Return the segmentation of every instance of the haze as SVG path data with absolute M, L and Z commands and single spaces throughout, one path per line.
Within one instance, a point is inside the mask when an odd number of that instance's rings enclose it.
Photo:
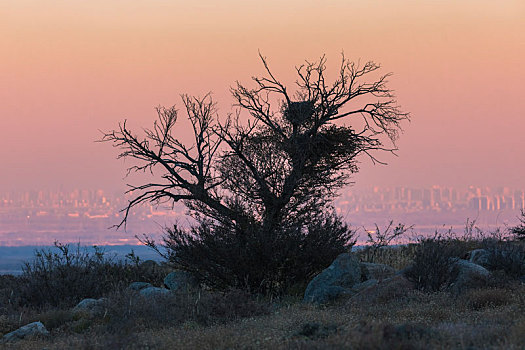
M 384 73 L 394 72 L 389 84 L 396 92 L 398 101 L 412 116 L 412 123 L 406 123 L 398 144 L 398 157 L 380 156 L 389 166 L 373 166 L 364 158 L 360 173 L 353 178 L 357 186 L 425 186 L 434 184 L 448 186 L 505 186 L 523 188 L 525 168 L 525 98 L 525 1 L 342 1 L 198 1 L 41 1 L 9 0 L 0 2 L 0 190 L 52 188 L 122 188 L 125 163 L 115 160 L 116 152 L 109 144 L 94 143 L 101 136 L 100 131 L 114 129 L 125 117 L 133 128 L 149 127 L 155 118 L 154 107 L 158 105 L 181 105 L 179 94 L 186 93 L 200 95 L 212 91 L 222 114 L 229 112 L 233 103 L 228 90 L 238 80 L 248 84 L 252 75 L 263 74 L 258 51 L 267 57 L 276 75 L 286 82 L 294 82 L 294 66 L 326 54 L 329 68 L 338 66 L 342 50 L 350 59 L 382 63 Z M 180 128 L 181 138 L 190 131 Z

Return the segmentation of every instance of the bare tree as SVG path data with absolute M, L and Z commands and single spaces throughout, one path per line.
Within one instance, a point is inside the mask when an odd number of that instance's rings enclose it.
M 308 62 L 296 68 L 297 76 L 295 91 L 291 92 L 272 73 L 265 58 L 260 56 L 266 71 L 266 76 L 253 78 L 255 85 L 252 89 L 238 83 L 231 91 L 239 109 L 223 121 L 219 121 L 215 106 L 209 94 L 201 98 L 182 96 L 182 100 L 193 129 L 194 141 L 192 145 L 186 146 L 173 135 L 178 114 L 176 108 L 157 108 L 158 118 L 152 129 L 144 130 L 146 136 L 141 139 L 128 129 L 125 122 L 119 125 L 119 129 L 105 134 L 102 140 L 111 142 L 123 151 L 118 158 L 134 158 L 139 164 L 128 169 L 128 173 L 140 171 L 150 171 L 160 177 L 159 181 L 129 187 L 133 197 L 129 202 L 120 226 L 126 223 L 130 209 L 139 203 L 150 202 L 156 204 L 183 201 L 194 215 L 209 224 L 228 227 L 237 232 L 241 242 L 246 240 L 247 233 L 257 231 L 257 236 L 249 239 L 260 241 L 264 249 L 272 249 L 284 230 L 319 224 L 319 216 L 325 218 L 337 190 L 349 182 L 351 174 L 358 171 L 357 159 L 362 153 L 377 163 L 376 151 L 393 152 L 401 122 L 409 116 L 400 110 L 392 91 L 386 87 L 389 74 L 383 75 L 371 82 L 362 81 L 381 67 L 371 61 L 361 65 L 349 61 L 343 55 L 337 77 L 333 83 L 327 83 L 325 78 L 326 60 L 324 56 L 317 62 Z

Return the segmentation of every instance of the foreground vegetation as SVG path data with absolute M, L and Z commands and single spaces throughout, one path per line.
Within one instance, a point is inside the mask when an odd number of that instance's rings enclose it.
M 132 255 L 127 262 L 114 261 L 101 251 L 94 255 L 59 245 L 56 252 L 38 251 L 33 262 L 28 263 L 23 277 L 0 276 L 0 336 L 31 322 L 41 321 L 50 332 L 48 337 L 37 337 L 0 345 L 7 349 L 135 349 L 189 348 L 215 349 L 238 348 L 287 349 L 333 349 L 346 348 L 369 349 L 417 349 L 440 348 L 467 349 L 521 349 L 525 347 L 525 248 L 522 241 L 466 236 L 459 238 L 448 235 L 441 235 L 402 247 L 383 247 L 381 241 L 354 253 L 363 261 L 387 264 L 402 272 L 354 295 L 343 297 L 327 305 L 306 304 L 301 301 L 306 282 L 292 293 L 275 298 L 269 296 L 251 295 L 241 290 L 215 291 L 209 288 L 173 293 L 148 299 L 126 288 L 132 280 L 146 281 L 159 286 L 170 267 L 141 261 Z M 460 258 L 479 247 L 489 253 L 487 263 L 491 272 L 490 281 L 459 291 L 448 288 L 450 271 L 445 268 L 451 259 Z M 85 297 L 105 297 L 103 311 L 98 313 L 80 312 L 72 308 Z M 433 280 L 421 278 L 430 274 Z
M 440 348 L 475 349 L 522 349 L 525 345 L 525 286 L 508 285 L 503 287 L 493 287 L 470 291 L 454 300 L 445 292 L 431 294 L 413 291 L 402 294 L 390 289 L 369 297 L 362 297 L 340 302 L 327 307 L 318 307 L 299 303 L 277 304 L 261 303 L 258 307 L 244 299 L 232 298 L 228 295 L 218 296 L 217 300 L 203 299 L 195 304 L 187 306 L 186 313 L 179 314 L 181 307 L 175 298 L 169 305 L 172 312 L 169 317 L 165 315 L 166 310 L 145 305 L 140 308 L 140 317 L 134 312 L 131 317 L 126 314 L 126 297 L 105 317 L 92 320 L 76 319 L 65 310 L 54 310 L 31 316 L 21 315 L 28 320 L 39 319 L 49 324 L 53 335 L 50 340 L 38 339 L 3 346 L 14 349 L 185 349 L 231 349 L 250 348 L 273 349 L 337 349 L 342 347 L 364 349 L 417 349 Z M 212 305 L 216 307 L 198 314 L 199 307 L 206 308 Z M 121 312 L 114 321 L 112 312 Z M 223 300 L 217 307 L 213 301 Z

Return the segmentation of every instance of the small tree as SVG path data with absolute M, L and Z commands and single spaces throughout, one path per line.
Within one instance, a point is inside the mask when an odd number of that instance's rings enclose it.
M 516 226 L 510 228 L 510 233 L 518 240 L 525 241 L 525 209 L 521 209 L 521 217 L 519 217 L 520 224 Z
M 325 78 L 325 56 L 317 62 L 309 62 L 297 67 L 296 91 L 292 93 L 272 73 L 265 58 L 260 56 L 267 74 L 262 77 L 254 77 L 255 87 L 248 88 L 239 83 L 232 91 L 238 110 L 219 122 L 214 102 L 209 94 L 201 98 L 182 96 L 182 100 L 193 129 L 194 143 L 186 146 L 173 135 L 178 112 L 174 107 L 157 109 L 158 118 L 152 129 L 145 129 L 145 138 L 140 138 L 128 129 L 125 120 L 118 129 L 105 134 L 103 138 L 122 150 L 118 158 L 133 158 L 139 162 L 127 172 L 148 171 L 160 176 L 160 180 L 129 188 L 134 196 L 124 210 L 125 214 L 120 226 L 125 224 L 131 207 L 148 201 L 156 204 L 183 201 L 199 224 L 188 232 L 177 227 L 168 230 L 164 242 L 169 249 L 171 261 L 178 266 L 192 272 L 210 284 L 219 287 L 244 286 L 253 291 L 280 292 L 324 268 L 340 253 L 347 249 L 353 234 L 334 213 L 330 204 L 338 189 L 348 183 L 351 174 L 357 172 L 357 157 L 363 153 L 376 162 L 374 151 L 393 152 L 401 121 L 409 117 L 397 105 L 392 92 L 386 85 L 389 74 L 380 76 L 371 83 L 363 82 L 364 77 L 378 70 L 380 66 L 372 62 L 361 65 L 350 62 L 343 56 L 337 78 L 329 85 Z M 393 142 L 391 148 L 384 145 L 386 140 Z

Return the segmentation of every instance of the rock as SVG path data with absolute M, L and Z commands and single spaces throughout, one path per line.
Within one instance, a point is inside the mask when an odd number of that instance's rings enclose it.
M 488 266 L 489 260 L 489 252 L 485 249 L 476 249 L 469 252 L 469 262 L 486 267 Z
M 152 285 L 150 283 L 146 282 L 133 282 L 128 286 L 128 290 L 139 291 L 143 289 L 148 287 L 152 287 Z
M 357 258 L 351 254 L 347 253 L 343 253 L 338 256 L 331 265 L 311 280 L 306 289 L 303 302 L 324 303 L 328 302 L 344 294 L 352 294 L 350 288 L 356 284 L 361 282 L 361 269 L 360 264 Z
M 164 278 L 164 284 L 166 288 L 172 291 L 185 291 L 196 288 L 198 287 L 198 283 L 191 273 L 184 271 L 178 270 L 170 273 Z
M 39 336 L 47 336 L 50 334 L 45 327 L 41 322 L 34 322 L 23 326 L 16 330 L 7 334 L 3 336 L 3 341 L 7 342 L 11 342 L 23 339 L 28 337 Z
M 159 297 L 166 296 L 170 294 L 170 290 L 163 288 L 155 287 L 151 286 L 153 287 L 148 287 L 144 288 L 139 291 L 140 295 L 144 297 Z
M 452 282 L 449 287 L 449 290 L 458 293 L 470 288 L 483 286 L 487 283 L 490 276 L 490 272 L 485 268 L 477 264 L 462 259 L 458 259 L 451 267 L 451 274 Z
M 360 264 L 361 268 L 362 280 L 366 281 L 372 279 L 380 280 L 391 277 L 397 272 L 393 267 L 384 264 L 370 263 L 362 262 Z
M 106 298 L 94 299 L 90 298 L 86 298 L 77 304 L 73 309 L 73 313 L 86 313 L 91 315 L 91 316 L 104 313 L 105 309 L 105 304 L 107 300 Z
M 383 280 L 379 282 L 376 280 L 369 280 L 354 286 L 354 288 L 361 286 L 365 287 L 366 282 L 372 285 L 367 286 L 359 291 L 359 292 L 352 297 L 353 301 L 358 303 L 377 304 L 388 303 L 392 300 L 399 300 L 405 297 L 414 290 L 414 284 L 401 274 L 397 274 L 394 276 Z M 373 285 L 372 282 L 378 282 Z
M 369 279 L 365 281 L 354 285 L 353 287 L 352 285 L 351 291 L 355 293 L 359 293 L 378 284 L 380 282 L 376 279 Z

